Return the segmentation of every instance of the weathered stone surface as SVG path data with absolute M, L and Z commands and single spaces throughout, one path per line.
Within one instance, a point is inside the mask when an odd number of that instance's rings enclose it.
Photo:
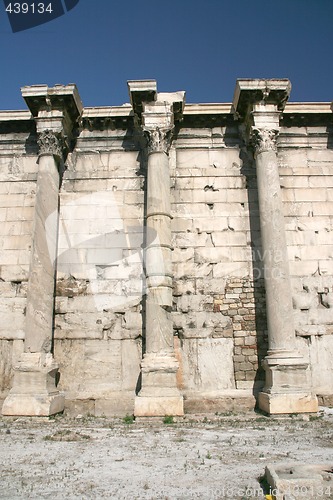
M 0 360 L 0 388 L 1 394 L 7 394 L 8 388 L 12 386 L 13 374 L 13 370 L 17 363 L 19 358 L 23 351 L 24 346 L 22 340 L 0 340 L 1 355 Z
M 134 391 L 138 381 L 140 369 L 141 349 L 141 343 L 134 340 L 109 340 L 74 339 L 70 340 L 57 340 L 55 344 L 55 355 L 59 362 L 61 374 L 59 388 L 68 394 L 69 399 L 112 399 L 115 393 L 119 394 L 123 391 Z
M 189 392 L 197 392 L 201 393 L 211 391 L 216 391 L 234 388 L 234 376 L 232 359 L 233 343 L 232 339 L 227 338 L 213 339 L 192 339 L 184 340 L 182 350 L 182 369 L 185 394 Z
M 333 483 L 332 470 L 332 464 L 317 464 L 319 465 L 306 464 L 302 465 L 298 464 L 282 464 L 266 465 L 265 478 L 270 486 L 276 500 L 294 499 L 297 500 L 303 497 L 314 500 L 321 498 L 332 498 Z
M 22 353 L 15 367 L 13 386 L 4 402 L 2 409 L 3 415 L 45 416 L 52 415 L 63 411 L 64 407 L 64 396 L 56 389 L 55 382 L 58 366 L 55 362 L 51 353 L 46 354 L 42 353 Z
M 135 394 L 134 391 L 130 392 L 120 391 L 108 395 L 108 398 L 102 399 L 101 398 L 96 400 L 94 406 L 94 415 L 99 416 L 112 417 L 117 416 L 122 417 L 126 415 L 133 415 L 133 410 L 135 398 Z
M 176 416 L 180 416 L 184 415 L 184 409 L 183 398 L 182 396 L 170 397 L 157 396 L 145 397 L 139 395 L 135 400 L 134 413 L 136 417 L 161 416 L 167 416 L 165 415 Z
M 184 405 L 185 413 L 192 413 L 196 414 L 201 413 L 217 413 L 232 412 L 239 413 L 246 412 L 250 409 L 253 409 L 256 403 L 255 398 L 251 390 L 226 390 L 221 392 L 215 393 L 214 391 L 196 396 L 195 394 L 186 396 L 184 400 Z
M 264 392 L 259 392 L 259 401 L 260 409 L 269 415 L 282 414 L 305 413 L 318 413 L 318 399 L 307 392 L 299 393 L 290 393 L 269 395 Z

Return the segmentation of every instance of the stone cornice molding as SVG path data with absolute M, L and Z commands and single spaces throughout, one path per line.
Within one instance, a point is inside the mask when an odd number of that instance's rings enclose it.
M 42 131 L 38 135 L 37 141 L 39 148 L 39 156 L 46 155 L 51 155 L 55 157 L 59 160 L 63 160 L 63 155 L 65 148 L 65 143 L 63 135 L 61 133 L 57 133 L 51 130 L 47 129 Z
M 252 127 L 250 140 L 252 145 L 254 149 L 255 157 L 259 154 L 265 152 L 272 151 L 277 154 L 277 138 L 279 133 L 279 129 L 260 128 Z
M 76 87 L 73 83 L 68 85 L 55 85 L 53 88 L 46 85 L 35 85 L 21 88 L 22 94 L 36 123 L 39 151 L 39 156 L 47 154 L 52 155 L 58 159 L 64 159 L 67 153 L 70 149 L 71 142 L 75 135 L 83 107 Z
M 68 116 L 68 120 L 72 123 L 76 123 L 82 112 L 83 107 L 77 88 L 75 84 L 70 84 L 68 85 L 56 85 L 53 87 L 49 87 L 46 85 L 35 85 L 23 87 L 21 88 L 22 95 L 29 109 L 34 117 L 37 117 L 41 110 L 49 111 L 54 110 L 60 110 L 65 111 Z
M 287 79 L 237 79 L 233 102 L 233 109 L 236 116 L 242 120 L 246 120 L 246 119 L 256 103 L 275 105 L 278 111 L 283 111 L 290 94 L 291 88 L 291 82 Z
M 242 79 L 237 80 L 233 103 L 233 107 L 235 116 L 240 122 L 240 132 L 246 142 L 254 148 L 255 157 L 262 152 L 270 151 L 277 152 L 277 137 L 279 132 L 280 118 L 290 93 L 291 87 L 290 81 L 286 79 Z
M 170 93 L 157 93 L 157 85 L 155 80 L 143 80 L 141 81 L 128 81 L 129 93 L 134 115 L 134 122 L 137 128 L 141 130 L 147 139 L 147 144 L 148 154 L 159 152 L 168 154 L 172 141 L 174 128 L 176 123 L 182 120 L 185 102 L 185 92 L 182 91 Z

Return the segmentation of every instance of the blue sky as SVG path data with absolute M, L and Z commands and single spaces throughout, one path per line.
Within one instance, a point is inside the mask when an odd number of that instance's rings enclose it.
M 3 4 L 0 3 L 1 76 L 0 81 L 0 109 L 26 109 L 20 93 L 20 86 L 45 83 L 51 86 L 57 83 L 76 83 L 84 106 L 119 105 L 128 101 L 126 81 L 130 79 L 157 79 L 159 91 L 186 90 L 187 102 L 231 102 L 237 78 L 289 78 L 292 83 L 291 101 L 333 101 L 333 0 L 89 0 L 80 0 L 77 6 L 65 15 L 41 26 L 13 34 Z

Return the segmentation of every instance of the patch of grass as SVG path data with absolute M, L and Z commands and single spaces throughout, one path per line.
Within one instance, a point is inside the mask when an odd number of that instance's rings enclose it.
M 310 415 L 309 417 L 309 421 L 313 421 L 320 420 L 323 418 L 323 415 Z
M 163 423 L 167 425 L 175 424 L 174 423 L 174 421 L 173 416 L 166 415 L 163 419 Z
M 135 419 L 134 415 L 128 415 L 128 414 L 123 418 L 123 422 L 126 424 L 133 424 Z

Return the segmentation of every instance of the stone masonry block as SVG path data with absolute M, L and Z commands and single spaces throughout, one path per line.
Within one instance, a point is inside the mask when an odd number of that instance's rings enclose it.
M 138 312 L 126 311 L 124 315 L 122 317 L 122 324 L 123 328 L 130 330 L 135 330 L 139 332 L 141 332 L 142 328 L 142 315 Z
M 196 249 L 194 253 L 194 262 L 199 263 L 210 263 L 227 262 L 231 262 L 231 253 L 230 248 L 224 247 L 225 248 L 214 247 L 208 248 L 204 248 Z
M 211 232 L 212 234 L 218 228 L 219 230 L 226 231 L 228 228 L 228 217 L 212 216 L 211 217 L 203 216 L 201 217 L 197 215 L 193 220 L 193 229 L 199 233 Z
M 216 247 L 223 246 L 246 246 L 247 243 L 246 238 L 246 232 L 226 231 L 222 232 L 216 232 L 212 233 L 212 238 L 213 242 Z
M 300 201 L 321 202 L 326 200 L 326 192 L 324 188 L 310 188 L 312 189 L 304 188 L 299 188 L 294 190 L 294 194 L 296 202 Z
M 313 175 L 308 177 L 308 184 L 310 188 L 314 188 L 323 187 L 327 189 L 328 188 L 333 187 L 333 175 L 319 176 Z
M 213 266 L 213 278 L 220 278 L 232 276 L 235 277 L 245 277 L 249 276 L 249 268 L 247 262 L 234 262 L 230 263 L 218 263 Z
M 313 205 L 313 209 L 312 211 L 314 216 L 320 216 L 331 215 L 332 217 L 333 211 L 333 201 L 327 201 L 325 202 L 314 202 Z
M 306 262 L 298 261 L 290 261 L 289 264 L 289 268 L 291 276 L 305 276 L 312 275 L 316 273 L 318 269 L 318 262 L 316 261 L 310 261 Z

